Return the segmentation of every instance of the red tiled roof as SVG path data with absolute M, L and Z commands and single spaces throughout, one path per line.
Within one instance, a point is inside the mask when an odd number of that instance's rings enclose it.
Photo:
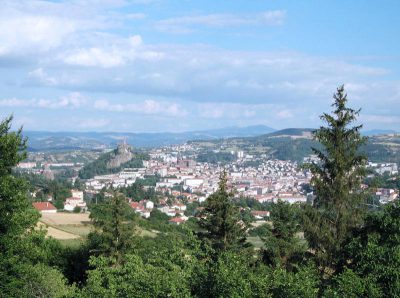
M 141 203 L 137 202 L 131 202 L 130 204 L 133 209 L 135 209 L 143 207 L 143 205 Z
M 181 217 L 175 217 L 173 218 L 168 221 L 176 223 L 180 223 L 184 222 L 184 218 L 183 220 Z
M 52 203 L 48 202 L 33 202 L 32 204 L 34 208 L 38 210 L 38 211 L 42 211 L 57 210 Z

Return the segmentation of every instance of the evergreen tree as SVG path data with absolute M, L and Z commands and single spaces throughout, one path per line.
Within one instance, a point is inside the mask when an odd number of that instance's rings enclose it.
M 272 227 L 268 224 L 266 224 L 267 228 L 267 236 L 263 237 L 264 243 L 264 248 L 262 251 L 262 256 L 265 263 L 277 267 L 281 266 L 288 269 L 292 269 L 295 264 L 300 261 L 305 250 L 304 246 L 296 235 L 300 231 L 299 212 L 298 206 L 293 206 L 286 202 L 279 201 L 273 205 L 271 213 Z
M 99 250 L 112 258 L 115 264 L 120 264 L 123 260 L 123 255 L 131 245 L 135 231 L 135 227 L 132 220 L 134 217 L 132 209 L 128 204 L 125 197 L 121 194 L 115 192 L 113 196 L 109 201 L 99 205 L 94 205 L 90 216 L 94 225 L 101 232 L 95 234 L 101 238 L 97 240 L 99 245 Z M 96 238 L 92 233 L 92 239 Z
M 362 202 L 364 198 L 360 187 L 365 171 L 366 157 L 358 151 L 360 146 L 366 142 L 366 138 L 361 136 L 360 131 L 362 125 L 351 126 L 356 120 L 360 110 L 353 110 L 347 106 L 347 95 L 344 90 L 344 86 L 340 86 L 334 96 L 333 110 L 332 114 L 325 113 L 320 117 L 328 126 L 321 127 L 314 132 L 314 137 L 323 146 L 321 150 L 313 148 L 313 152 L 318 156 L 320 162 L 308 165 L 313 175 L 311 182 L 316 196 L 312 207 L 306 205 L 303 219 L 305 236 L 311 248 L 315 253 L 317 262 L 321 269 L 327 273 L 334 271 L 340 249 L 345 240 L 350 236 L 352 229 L 360 225 L 363 211 Z
M 212 247 L 217 252 L 235 249 L 245 246 L 245 241 L 246 241 L 244 224 L 240 220 L 240 213 L 238 207 L 234 206 L 230 200 L 233 195 L 233 192 L 228 191 L 227 180 L 227 175 L 226 171 L 223 171 L 220 177 L 219 186 L 218 190 L 207 198 L 202 216 L 204 216 L 200 222 L 200 226 L 206 230 L 205 234 L 205 238 L 209 240 Z

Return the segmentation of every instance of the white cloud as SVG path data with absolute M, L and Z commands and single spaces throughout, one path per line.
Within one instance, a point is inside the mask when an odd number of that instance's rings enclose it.
M 76 109 L 81 107 L 85 105 L 87 101 L 85 97 L 83 97 L 79 92 L 75 92 L 65 96 L 61 97 L 57 100 L 41 99 L 19 99 L 15 98 L 7 99 L 0 99 L 0 106 L 5 107 L 10 107 L 14 108 L 23 107 L 42 108 L 47 109 L 63 109 L 67 108 L 72 109 Z
M 100 45 L 95 47 L 74 49 L 61 52 L 58 56 L 58 60 L 70 65 L 88 67 L 93 67 L 108 68 L 124 66 L 129 63 L 133 62 L 137 60 L 153 62 L 158 61 L 164 57 L 163 52 L 145 48 L 144 48 L 142 39 L 140 35 L 134 35 L 126 39 L 119 39 L 113 40 L 113 37 L 109 37 L 111 40 L 111 45 L 106 45 L 104 46 Z
M 57 85 L 57 81 L 55 78 L 48 76 L 48 74 L 42 69 L 44 68 L 38 68 L 28 73 L 28 79 L 32 82 L 36 82 L 36 83 L 49 86 L 53 86 Z
M 165 19 L 156 22 L 155 27 L 160 31 L 172 33 L 188 33 L 194 31 L 196 26 L 219 27 L 244 26 L 265 25 L 272 26 L 281 25 L 286 17 L 286 12 L 281 10 L 277 10 L 273 11 L 269 11 L 255 14 L 213 14 L 201 15 L 187 16 Z
M 64 60 L 67 64 L 85 66 L 97 66 L 106 68 L 118 66 L 124 64 L 124 59 L 117 51 L 107 52 L 102 49 L 98 48 L 91 48 L 79 50 L 65 57 Z
M 44 52 L 60 46 L 67 36 L 76 31 L 77 26 L 74 22 L 67 19 L 44 16 L 15 16 L 11 18 L 4 15 L 5 14 L 0 14 L 0 56 L 5 55 L 17 55 L 28 52 L 31 53 Z
M 104 111 L 121 112 L 132 112 L 140 114 L 152 115 L 169 116 L 180 116 L 182 117 L 187 115 L 187 111 L 178 104 L 177 103 L 163 102 L 151 100 L 146 100 L 142 102 L 138 103 L 126 104 L 121 104 L 111 103 L 106 100 L 97 100 L 94 105 L 96 109 Z

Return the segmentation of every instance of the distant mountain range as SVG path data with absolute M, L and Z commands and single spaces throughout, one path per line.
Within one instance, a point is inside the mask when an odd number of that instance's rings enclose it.
M 258 141 L 265 139 L 278 138 L 303 139 L 307 139 L 311 140 L 313 128 L 289 128 L 281 130 L 276 130 L 270 127 L 262 125 L 239 127 L 230 127 L 217 129 L 176 133 L 172 132 L 150 133 L 107 132 L 58 132 L 36 131 L 24 131 L 24 135 L 28 137 L 29 151 L 79 150 L 84 149 L 90 150 L 94 149 L 115 148 L 117 144 L 125 140 L 129 144 L 135 147 L 155 147 L 174 144 L 181 144 L 190 141 L 197 141 L 201 140 L 206 141 L 215 140 L 213 141 L 240 138 L 246 138 L 259 137 Z M 375 129 L 375 130 L 362 131 L 364 135 L 371 136 L 394 134 L 396 132 L 392 130 Z
M 24 135 L 28 137 L 29 141 L 28 143 L 30 151 L 54 150 L 95 149 L 99 149 L 107 147 L 114 147 L 119 143 L 124 140 L 129 144 L 138 147 L 154 147 L 175 144 L 180 144 L 192 140 L 210 140 L 223 139 L 235 137 L 251 137 L 270 133 L 276 131 L 273 128 L 262 125 L 239 127 L 232 127 L 210 130 L 175 133 L 171 132 L 153 133 L 96 132 L 59 132 L 37 131 L 24 131 Z
M 382 129 L 372 129 L 374 130 L 363 131 L 362 133 L 366 136 L 370 136 L 385 135 L 394 134 L 398 133 L 398 132 L 394 130 Z

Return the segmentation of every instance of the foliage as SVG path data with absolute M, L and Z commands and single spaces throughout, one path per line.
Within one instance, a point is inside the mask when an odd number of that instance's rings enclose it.
M 202 218 L 200 222 L 200 225 L 205 231 L 204 237 L 211 243 L 211 245 L 217 252 L 232 249 L 237 249 L 245 245 L 245 232 L 244 227 L 240 222 L 240 213 L 237 207 L 232 204 L 229 197 L 232 197 L 232 193 L 228 192 L 227 185 L 227 175 L 225 171 L 221 175 L 218 190 L 213 194 L 209 196 L 204 205 L 204 209 L 202 213 Z
M 208 269 L 203 272 L 204 277 L 198 276 L 198 282 L 203 283 L 198 286 L 198 297 L 265 297 L 273 297 L 268 291 L 269 289 L 268 275 L 264 274 L 257 274 L 250 265 L 246 257 L 242 255 L 229 252 L 223 252 L 214 263 L 210 264 Z
M 12 116 L 0 123 L 0 232 L 0 283 L 1 295 L 7 297 L 67 297 L 71 289 L 67 287 L 65 279 L 59 271 L 50 267 L 49 265 L 59 265 L 57 257 L 60 251 L 60 245 L 52 239 L 45 239 L 45 233 L 34 229 L 38 221 L 40 215 L 32 206 L 28 196 L 28 184 L 25 179 L 12 175 L 12 168 L 18 164 L 26 155 L 25 151 L 26 145 L 21 135 L 21 129 L 16 132 L 10 132 Z
M 12 117 L 9 117 L 0 123 L 0 214 L 0 247 L 2 251 L 6 249 L 7 245 L 14 242 L 18 238 L 22 236 L 34 227 L 38 220 L 39 216 L 38 212 L 33 209 L 27 195 L 28 186 L 25 180 L 15 177 L 11 174 L 12 168 L 26 157 L 25 149 L 26 147 L 26 140 L 22 138 L 21 129 L 16 132 L 10 132 Z
M 361 125 L 349 127 L 357 118 L 359 112 L 347 107 L 347 97 L 343 86 L 337 89 L 334 99 L 332 115 L 325 113 L 320 118 L 327 123 L 327 127 L 320 127 L 314 134 L 315 139 L 321 143 L 323 149 L 312 148 L 321 162 L 308 165 L 313 175 L 311 182 L 316 196 L 313 207 L 305 206 L 303 219 L 305 236 L 311 248 L 315 251 L 316 259 L 322 270 L 334 270 L 337 261 L 337 257 L 345 240 L 351 235 L 351 230 L 361 224 L 362 212 L 361 204 L 364 197 L 361 192 L 360 184 L 365 173 L 366 157 L 358 152 L 359 147 L 367 141 L 360 134 Z
M 311 297 L 318 297 L 318 294 L 320 286 L 320 281 L 318 277 L 318 272 L 312 265 L 302 267 L 296 272 L 289 272 L 282 268 L 278 268 L 271 273 L 270 278 L 271 287 L 270 292 L 272 293 L 272 297 L 281 298 Z
M 232 162 L 236 160 L 236 156 L 232 154 L 229 152 L 218 152 L 210 151 L 208 152 L 202 153 L 198 155 L 196 161 L 201 162 L 205 162 L 215 164 L 220 163 L 224 164 Z
M 88 271 L 88 281 L 83 293 L 84 297 L 190 297 L 190 289 L 188 286 L 187 277 L 182 271 L 180 267 L 169 262 L 163 263 L 158 266 L 157 264 L 144 263 L 140 257 L 131 254 L 126 256 L 126 262 L 121 266 L 116 267 L 112 266 L 112 261 L 104 257 L 92 258 L 90 263 L 95 269 Z
M 11 174 L 12 168 L 18 164 L 18 163 L 26 158 L 27 139 L 22 138 L 22 127 L 16 132 L 11 132 L 11 124 L 13 117 L 11 116 L 0 122 L 0 177 L 3 177 L 7 175 Z
M 99 205 L 94 205 L 91 212 L 90 217 L 94 225 L 101 240 L 99 250 L 104 254 L 111 257 L 117 265 L 123 261 L 123 256 L 126 251 L 131 245 L 132 237 L 135 231 L 134 225 L 132 219 L 134 217 L 132 208 L 127 204 L 126 199 L 122 194 L 115 193 L 111 200 Z
M 27 263 L 20 263 L 13 259 L 0 259 L 0 281 L 1 295 L 4 297 L 19 297 L 23 298 L 38 297 L 50 298 L 55 297 L 73 297 L 74 288 L 67 285 L 66 280 L 60 271 L 41 263 L 34 265 Z
M 261 203 L 253 198 L 249 197 L 240 197 L 238 198 L 233 200 L 233 203 L 238 206 L 244 208 L 249 208 L 253 210 L 264 211 L 270 211 L 271 209 L 272 204 L 268 202 Z
M 352 238 L 346 246 L 343 258 L 343 263 L 356 275 L 365 283 L 365 293 L 375 292 L 382 294 L 375 297 L 398 297 L 400 293 L 400 276 L 399 272 L 400 264 L 400 200 L 395 203 L 387 205 L 383 212 L 379 212 L 369 213 L 365 221 L 365 225 L 357 230 Z
M 143 180 L 139 179 L 134 183 L 124 188 L 122 188 L 119 190 L 134 201 L 149 200 L 154 202 L 158 202 L 157 192 L 155 191 L 154 187 L 150 187 L 146 189 L 145 188 L 146 184 L 153 183 L 153 181 L 155 186 L 155 183 L 153 179 L 149 180 Z
M 358 276 L 353 270 L 346 268 L 343 272 L 333 278 L 331 282 L 332 284 L 325 291 L 323 297 L 330 298 L 349 297 L 347 298 L 369 297 L 374 298 L 383 297 L 383 293 L 380 289 L 376 287 L 375 281 L 371 279 L 365 278 Z
M 32 192 L 39 189 L 39 191 L 34 199 L 36 201 L 47 201 L 47 196 L 53 197 L 54 206 L 58 209 L 63 209 L 64 205 L 65 199 L 72 196 L 71 192 L 72 186 L 70 183 L 65 180 L 50 180 L 45 177 L 41 175 L 30 174 L 24 173 L 15 173 L 14 176 L 21 178 L 29 182 L 29 190 Z
M 400 189 L 400 175 L 396 176 L 391 176 L 386 173 L 382 174 L 384 175 L 375 175 L 374 177 L 365 179 L 366 180 L 364 182 L 368 185 L 373 188 L 385 188 Z
M 267 236 L 263 238 L 265 247 L 262 252 L 263 261 L 267 264 L 276 267 L 283 267 L 293 271 L 293 267 L 297 267 L 298 263 L 302 261 L 305 250 L 304 246 L 300 241 L 296 234 L 300 232 L 299 211 L 299 207 L 291 205 L 286 202 L 279 201 L 272 206 L 271 218 L 272 222 L 272 227 L 269 225 L 265 225 L 268 229 Z

